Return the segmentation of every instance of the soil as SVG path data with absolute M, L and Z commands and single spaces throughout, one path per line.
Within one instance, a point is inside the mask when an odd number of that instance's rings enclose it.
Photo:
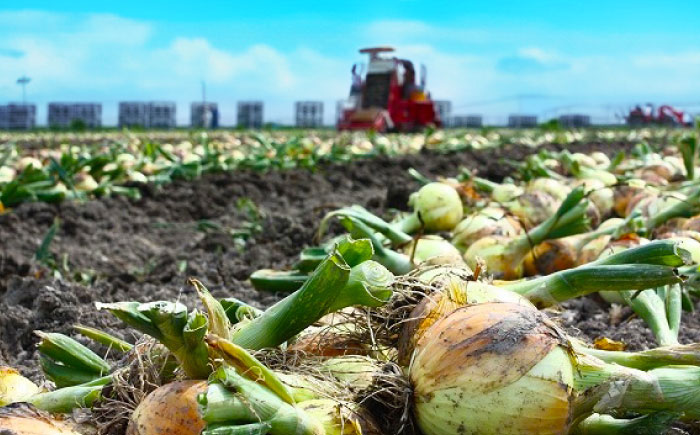
M 302 248 L 312 244 L 317 225 L 325 212 L 348 204 L 359 204 L 383 216 L 392 208 L 405 209 L 408 195 L 419 187 L 406 170 L 412 166 L 428 177 L 456 175 L 462 166 L 478 170 L 480 175 L 498 181 L 513 171 L 503 159 L 518 160 L 533 152 L 531 148 L 520 146 L 505 146 L 495 150 L 472 151 L 444 154 L 426 151 L 416 155 L 356 161 L 345 165 L 326 164 L 313 171 L 293 170 L 264 173 L 245 171 L 207 175 L 195 181 L 178 181 L 163 186 L 139 185 L 143 197 L 138 200 L 114 197 L 84 202 L 66 202 L 59 204 L 25 203 L 0 218 L 0 363 L 16 367 L 35 381 L 40 378 L 33 331 L 40 330 L 70 333 L 72 325 L 79 323 L 102 328 L 129 341 L 135 341 L 134 333 L 124 328 L 110 314 L 96 311 L 93 303 L 127 300 L 149 301 L 178 299 L 190 307 L 197 306 L 193 289 L 185 283 L 188 277 L 197 277 L 218 297 L 234 296 L 261 308 L 276 302 L 281 295 L 256 292 L 247 281 L 249 275 L 259 268 L 284 268 L 292 264 Z M 602 335 L 628 343 L 629 349 L 644 349 L 655 345 L 647 328 L 637 319 L 612 324 L 609 307 L 590 297 L 571 302 L 557 315 L 570 332 L 590 340 Z M 64 277 L 56 278 L 33 257 L 55 218 L 60 218 L 60 228 L 49 248 Z M 700 342 L 700 319 L 686 314 L 681 335 L 682 342 Z M 633 144 L 579 144 L 568 148 L 573 151 L 589 152 L 599 150 L 611 155 L 622 149 L 629 149 Z M 249 238 L 231 236 L 256 225 Z M 549 144 L 548 149 L 559 150 L 561 146 Z

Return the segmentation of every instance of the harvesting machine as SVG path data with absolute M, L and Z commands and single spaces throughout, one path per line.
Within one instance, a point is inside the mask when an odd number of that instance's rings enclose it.
M 441 126 L 442 122 L 439 117 L 434 103 L 425 89 L 426 69 L 422 65 L 420 82 L 416 84 L 416 73 L 412 62 L 394 57 L 382 56 L 382 53 L 390 53 L 395 50 L 390 47 L 361 48 L 360 53 L 369 54 L 366 76 L 363 77 L 364 68 L 355 64 L 352 69 L 352 83 L 349 98 L 343 104 L 337 126 L 339 130 L 405 131 L 415 131 L 430 126 Z
M 669 105 L 662 105 L 657 109 L 650 103 L 642 107 L 638 104 L 634 109 L 630 110 L 626 118 L 627 124 L 631 126 L 663 125 L 668 126 L 688 126 L 692 125 L 692 120 L 690 115 Z

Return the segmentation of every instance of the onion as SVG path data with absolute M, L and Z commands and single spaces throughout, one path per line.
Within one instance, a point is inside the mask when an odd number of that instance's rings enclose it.
M 424 435 L 455 435 L 469 433 L 509 435 L 514 434 L 568 434 L 578 422 L 594 412 L 618 415 L 633 413 L 649 414 L 658 411 L 670 411 L 691 421 L 700 417 L 700 366 L 666 366 L 645 371 L 608 363 L 589 355 L 578 353 L 569 338 L 542 313 L 530 307 L 507 303 L 485 303 L 459 308 L 437 320 L 417 341 L 408 371 L 413 390 L 413 408 L 417 423 Z
M 484 237 L 494 235 L 501 236 L 514 237 L 520 232 L 521 228 L 518 222 L 505 214 L 501 208 L 488 207 L 468 216 L 459 223 L 453 231 L 451 242 L 459 251 L 464 252 L 471 244 Z
M 0 407 L 5 406 L 12 403 L 25 401 L 32 396 L 40 391 L 39 387 L 22 375 L 16 370 L 10 367 L 0 366 Z
M 80 432 L 76 431 L 73 424 L 66 421 L 56 419 L 49 414 L 38 410 L 32 406 L 25 403 L 20 403 L 0 408 L 0 433 L 10 435 L 81 435 Z
M 688 220 L 682 224 L 682 229 L 687 230 L 696 231 L 700 231 L 700 215 L 686 219 Z
M 434 258 L 439 257 L 446 259 L 450 263 L 459 262 L 463 262 L 461 253 L 454 245 L 441 237 L 434 235 L 427 235 L 412 241 L 403 248 L 403 253 L 408 256 L 413 256 L 413 262 L 417 265 Z
M 614 190 L 614 205 L 613 209 L 616 215 L 620 217 L 626 217 L 628 214 L 628 208 L 630 203 L 637 195 L 642 194 L 637 201 L 643 197 L 651 195 L 652 193 L 644 189 L 645 183 L 641 180 L 635 180 L 625 185 L 617 186 Z
M 584 252 L 588 262 L 596 260 L 610 239 L 610 235 L 621 229 L 625 222 L 619 218 L 614 218 L 606 221 L 594 231 L 575 235 L 559 239 L 547 240 L 535 246 L 528 254 L 523 262 L 525 276 L 548 275 L 561 270 L 566 270 L 585 263 L 580 261 L 582 252 Z M 598 243 L 590 246 L 587 252 L 584 248 L 598 239 Z M 600 248 L 592 256 L 590 250 Z
M 583 185 L 588 197 L 598 210 L 600 214 L 601 218 L 606 218 L 612 214 L 615 202 L 615 195 L 613 190 L 605 185 L 602 181 L 595 179 L 584 179 L 579 181 L 574 185 Z
M 561 181 L 551 178 L 536 178 L 529 182 L 526 188 L 527 192 L 535 192 L 537 191 L 547 193 L 558 201 L 563 201 L 566 196 L 571 192 L 571 188 L 565 185 Z
M 429 327 L 433 325 L 436 321 L 462 306 L 492 302 L 504 302 L 523 305 L 534 308 L 533 304 L 524 297 L 508 290 L 479 281 L 466 281 L 456 273 L 444 269 L 441 274 L 432 277 L 424 282 L 435 284 L 436 280 L 442 280 L 445 284 L 439 291 L 426 296 L 416 305 L 400 332 L 398 343 L 398 351 L 399 363 L 407 365 L 414 350 L 416 342 L 421 338 Z M 419 277 L 424 281 L 426 277 Z
M 452 187 L 446 184 L 437 182 L 433 182 L 424 186 L 415 193 L 410 196 L 409 203 L 415 211 L 400 223 L 401 230 L 408 233 L 412 233 L 423 227 L 428 231 L 432 232 L 443 231 L 450 231 L 462 220 L 463 214 L 463 206 L 458 192 Z
M 518 218 L 525 228 L 531 228 L 541 223 L 554 214 L 560 203 L 550 195 L 544 192 L 538 191 L 526 193 L 520 196 L 515 200 L 506 205 L 509 211 Z
M 28 156 L 22 158 L 17 162 L 16 166 L 19 171 L 22 171 L 31 166 L 31 167 L 38 170 L 42 168 L 42 164 L 40 160 L 34 157 Z
M 504 203 L 513 200 L 524 193 L 523 189 L 511 183 L 501 183 L 494 186 L 492 191 L 491 196 L 493 200 L 499 203 Z
M 596 163 L 597 167 L 602 169 L 609 168 L 611 164 L 610 158 L 605 154 L 599 151 L 596 151 L 592 153 L 591 152 L 590 156 Z
M 93 191 L 99 187 L 98 183 L 95 180 L 90 174 L 84 173 L 80 173 L 76 175 L 75 182 L 74 186 L 76 190 L 80 191 L 89 192 Z
M 0 183 L 8 183 L 15 179 L 16 174 L 16 170 L 10 167 L 6 166 L 0 166 Z
M 418 426 L 425 435 L 445 435 L 469 433 L 492 434 L 567 434 L 572 422 L 574 376 L 571 357 L 560 332 L 536 310 L 515 304 L 487 303 L 457 309 L 434 323 L 417 342 L 409 373 L 414 390 L 414 408 Z
M 158 388 L 149 394 L 138 406 L 131 416 L 127 430 L 126 435 L 159 435 L 163 434 L 184 435 L 198 434 L 205 428 L 205 423 L 199 414 L 197 396 L 207 390 L 207 381 L 178 381 L 169 383 Z

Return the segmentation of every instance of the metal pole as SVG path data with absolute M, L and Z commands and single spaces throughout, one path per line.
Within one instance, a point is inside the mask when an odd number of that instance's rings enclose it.
M 206 121 L 207 117 L 206 116 L 207 107 L 206 106 L 206 90 L 205 83 L 202 79 L 202 110 L 201 114 L 202 120 L 202 126 L 203 128 L 207 128 Z

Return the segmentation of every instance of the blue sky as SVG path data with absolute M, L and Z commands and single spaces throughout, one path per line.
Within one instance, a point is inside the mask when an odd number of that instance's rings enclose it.
M 369 45 L 390 44 L 398 48 L 398 55 L 428 66 L 428 86 L 434 98 L 452 100 L 455 114 L 480 113 L 493 122 L 500 121 L 512 112 L 526 112 L 548 117 L 567 111 L 587 112 L 602 120 L 636 102 L 670 102 L 700 113 L 700 2 L 678 1 L 668 4 L 642 1 L 534 2 L 513 1 L 487 2 L 460 2 L 407 0 L 391 2 L 356 1 L 352 2 L 231 2 L 202 0 L 185 5 L 162 1 L 139 2 L 23 1 L 19 10 L 0 7 L 0 102 L 21 99 L 21 90 L 14 82 L 21 74 L 29 74 L 28 99 L 39 104 L 39 122 L 45 122 L 45 104 L 50 101 L 102 101 L 105 124 L 116 123 L 116 106 L 119 100 L 158 99 L 177 101 L 179 123 L 187 123 L 190 102 L 201 99 L 200 80 L 206 80 L 208 98 L 219 103 L 224 124 L 234 123 L 236 100 L 263 99 L 267 121 L 292 122 L 294 100 L 315 99 L 326 102 L 326 120 L 332 121 L 336 101 L 347 94 L 351 63 L 362 60 L 356 49 Z

